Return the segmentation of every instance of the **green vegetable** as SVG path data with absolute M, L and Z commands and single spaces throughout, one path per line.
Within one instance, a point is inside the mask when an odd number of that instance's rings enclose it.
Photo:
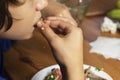
M 117 0 L 116 5 L 115 3 L 116 8 L 120 9 L 120 0 Z
M 103 68 L 96 68 L 97 71 L 103 71 Z
M 45 80 L 56 80 L 56 75 L 51 74 L 50 76 L 49 74 Z
M 109 12 L 107 14 L 108 17 L 116 20 L 120 20 L 120 9 L 114 9 Z

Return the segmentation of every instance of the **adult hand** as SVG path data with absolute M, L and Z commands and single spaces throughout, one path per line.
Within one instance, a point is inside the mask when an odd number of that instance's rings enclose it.
M 53 54 L 56 60 L 60 66 L 61 68 L 62 73 L 66 75 L 63 75 L 63 80 L 83 80 L 84 77 L 83 76 L 84 72 L 83 74 L 83 38 L 81 29 L 73 25 L 64 19 L 59 17 L 49 17 L 48 19 L 43 22 L 45 23 L 38 22 L 37 27 L 40 28 L 41 32 L 45 37 L 48 41 L 50 45 L 53 52 Z M 58 33 L 59 31 L 59 35 Z

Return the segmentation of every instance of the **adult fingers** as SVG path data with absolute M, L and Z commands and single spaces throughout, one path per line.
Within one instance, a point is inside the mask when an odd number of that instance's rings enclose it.
M 58 17 L 53 16 L 55 17 L 48 17 L 47 20 L 61 20 L 72 25 L 76 27 L 77 26 L 77 22 L 76 24 L 75 20 L 69 18 L 63 17 L 56 16 Z
M 45 37 L 49 42 L 57 38 L 59 38 L 57 34 L 55 34 L 55 33 L 49 26 L 49 25 L 44 23 L 38 22 L 37 24 L 37 28 L 41 30 L 40 31 Z
M 45 22 L 50 25 L 50 27 L 60 32 L 61 32 L 61 35 L 63 33 L 67 34 L 68 33 L 72 30 L 73 27 L 74 29 L 73 25 L 70 24 L 65 22 L 62 20 L 51 20 L 53 21 L 51 21 L 49 20 Z M 63 35 L 64 35 L 65 34 L 63 34 Z

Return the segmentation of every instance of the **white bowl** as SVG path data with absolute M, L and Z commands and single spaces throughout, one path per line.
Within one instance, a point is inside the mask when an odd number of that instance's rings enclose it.
M 59 65 L 55 64 L 57 65 L 53 65 L 45 68 L 39 71 L 33 76 L 31 80 L 44 80 L 46 76 L 50 73 L 52 72 L 50 71 L 54 68 L 60 68 Z M 113 80 L 106 72 L 102 71 L 97 71 L 95 67 L 91 66 L 91 71 L 97 75 L 104 78 L 108 80 Z M 90 65 L 88 65 L 84 64 L 84 69 L 88 68 Z M 88 79 L 87 78 L 87 80 L 88 80 Z

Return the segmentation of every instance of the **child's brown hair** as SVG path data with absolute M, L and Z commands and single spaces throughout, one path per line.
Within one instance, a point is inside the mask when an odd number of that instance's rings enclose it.
M 0 3 L 0 29 L 2 29 L 4 25 L 6 32 L 9 28 L 10 29 L 11 26 L 13 22 L 12 17 L 8 9 L 8 5 L 11 4 L 18 5 L 19 3 L 19 1 L 17 0 L 1 0 Z

